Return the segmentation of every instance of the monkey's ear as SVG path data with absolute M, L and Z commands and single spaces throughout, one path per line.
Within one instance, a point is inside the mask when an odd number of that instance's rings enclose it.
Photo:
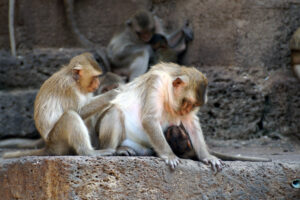
M 176 77 L 178 78 L 174 79 L 172 83 L 173 87 L 177 88 L 184 85 L 185 83 L 181 77 Z
M 76 64 L 74 68 L 73 66 L 72 73 L 72 75 L 74 79 L 74 80 L 78 81 L 83 72 L 82 71 L 82 66 L 80 64 Z

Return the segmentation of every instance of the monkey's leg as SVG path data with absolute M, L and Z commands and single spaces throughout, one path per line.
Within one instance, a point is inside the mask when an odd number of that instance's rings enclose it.
M 141 52 L 137 53 L 137 55 L 135 59 L 132 62 L 129 67 L 130 73 L 129 81 L 131 81 L 135 78 L 143 74 L 147 71 L 148 67 L 148 65 L 150 57 L 150 48 L 144 48 Z
M 103 150 L 94 150 L 91 145 L 90 138 L 88 130 L 83 121 L 78 114 L 74 111 L 66 111 L 62 116 L 57 122 L 55 126 L 50 133 L 48 137 L 49 137 L 46 145 L 50 153 L 56 155 L 63 155 L 70 154 L 71 150 L 75 150 L 76 154 L 81 155 L 95 155 L 102 156 L 111 155 L 115 152 L 111 149 Z
M 96 129 L 99 130 L 100 149 L 106 149 L 110 148 L 113 149 L 117 149 L 121 142 L 124 138 L 124 122 L 123 117 L 120 110 L 119 110 L 114 106 L 112 106 L 104 115 L 100 120 L 99 118 L 98 127 L 100 124 L 100 127 Z

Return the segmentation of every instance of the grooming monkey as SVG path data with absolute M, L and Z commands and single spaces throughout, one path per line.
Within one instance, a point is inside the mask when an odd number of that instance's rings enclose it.
M 44 149 L 30 150 L 4 153 L 3 158 L 17 157 L 29 155 L 65 155 L 69 154 L 86 155 L 112 155 L 115 151 L 110 149 L 102 150 L 95 150 L 92 148 L 88 130 L 83 120 L 78 113 L 80 112 L 82 107 L 92 99 L 92 94 L 99 86 L 99 80 L 98 78 L 102 73 L 101 69 L 90 53 L 83 53 L 71 59 L 68 65 L 63 67 L 43 83 L 36 97 L 34 105 L 34 118 L 36 127 L 46 144 Z M 105 106 L 105 102 L 107 102 L 114 97 L 110 94 L 100 97 L 103 102 L 98 100 L 99 106 Z
M 120 75 L 129 77 L 129 81 L 131 81 L 136 77 L 146 72 L 148 68 L 150 59 L 153 55 L 153 49 L 151 48 L 155 42 L 151 42 L 152 36 L 160 35 L 166 40 L 168 47 L 178 54 L 185 51 L 186 47 L 186 42 L 192 39 L 193 37 L 191 29 L 187 26 L 184 26 L 183 28 L 168 35 L 163 30 L 161 20 L 150 12 L 145 10 L 139 10 L 127 21 L 124 30 L 114 36 L 111 40 L 107 48 L 107 57 L 111 64 L 112 71 Z
M 28 149 L 32 149 L 41 148 L 45 146 L 44 138 L 36 139 L 14 138 L 12 139 L 8 139 L 0 141 L 0 148 L 11 148 Z M 125 82 L 122 77 L 118 76 L 119 75 L 109 72 L 107 74 L 101 75 L 99 79 L 100 83 L 99 87 L 94 94 L 98 95 L 109 91 L 118 87 L 123 84 L 125 84 Z M 92 140 L 92 145 L 95 147 L 99 147 L 99 144 L 98 139 L 95 132 L 95 120 L 97 119 L 97 115 L 95 115 L 91 117 L 84 120 L 90 134 L 91 142 Z
M 138 155 L 153 155 L 153 151 L 173 168 L 177 166 L 179 162 L 178 157 L 173 153 L 164 136 L 164 132 L 169 126 L 182 124 L 188 131 L 191 142 L 195 150 L 198 160 L 210 164 L 215 168 L 219 169 L 223 166 L 221 160 L 210 154 L 207 149 L 197 115 L 198 108 L 206 102 L 206 98 L 207 79 L 203 74 L 194 68 L 181 67 L 178 65 L 170 63 L 161 63 L 152 67 L 150 71 L 116 90 L 118 94 L 114 99 L 110 101 L 110 106 L 106 108 L 97 123 L 96 129 L 99 133 L 100 149 L 117 149 L 117 154 Z M 86 107 L 90 107 L 87 103 Z

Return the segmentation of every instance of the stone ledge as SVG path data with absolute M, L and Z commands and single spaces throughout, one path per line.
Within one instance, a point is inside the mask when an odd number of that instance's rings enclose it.
M 217 174 L 213 174 L 210 168 L 199 162 L 188 160 L 181 160 L 181 164 L 173 172 L 160 158 L 148 157 L 94 157 L 67 156 L 63 157 L 27 157 L 20 159 L 2 160 L 0 163 L 0 196 L 4 199 L 113 199 L 300 199 L 300 194 L 299 189 L 295 189 L 291 187 L 291 183 L 294 179 L 299 178 L 300 170 L 300 161 L 298 160 L 287 162 L 254 163 L 246 162 L 226 162 L 227 166 L 223 171 Z

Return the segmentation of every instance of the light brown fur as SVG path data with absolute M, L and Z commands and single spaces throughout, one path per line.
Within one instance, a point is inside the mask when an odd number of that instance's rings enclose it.
M 175 64 L 169 63 L 160 63 L 152 68 L 149 72 L 137 78 L 132 82 L 116 90 L 117 94 L 116 98 L 110 101 L 110 105 L 103 114 L 99 122 L 99 136 L 101 149 L 111 148 L 124 151 L 124 147 L 134 150 L 135 154 L 140 155 L 153 155 L 152 149 L 173 168 L 179 163 L 177 156 L 173 153 L 164 136 L 163 131 L 171 125 L 179 125 L 181 122 L 189 132 L 192 144 L 194 146 L 198 159 L 204 162 L 209 163 L 215 167 L 220 168 L 222 164 L 220 160 L 209 153 L 207 149 L 197 115 L 198 107 L 203 105 L 206 101 L 206 94 L 207 80 L 203 74 L 194 68 L 181 67 Z M 188 109 L 184 102 L 189 102 Z
M 63 67 L 43 83 L 37 95 L 34 106 L 34 118 L 36 127 L 46 144 L 45 148 L 41 149 L 18 152 L 6 152 L 3 157 L 7 158 L 14 157 L 18 157 L 28 155 L 64 155 L 68 154 L 87 155 L 110 155 L 114 152 L 110 150 L 94 150 L 91 145 L 90 138 L 88 130 L 79 114 L 81 108 L 91 100 L 93 92 L 98 88 L 99 84 L 98 76 L 102 74 L 101 70 L 91 54 L 89 53 L 84 53 L 73 58 L 68 65 Z

